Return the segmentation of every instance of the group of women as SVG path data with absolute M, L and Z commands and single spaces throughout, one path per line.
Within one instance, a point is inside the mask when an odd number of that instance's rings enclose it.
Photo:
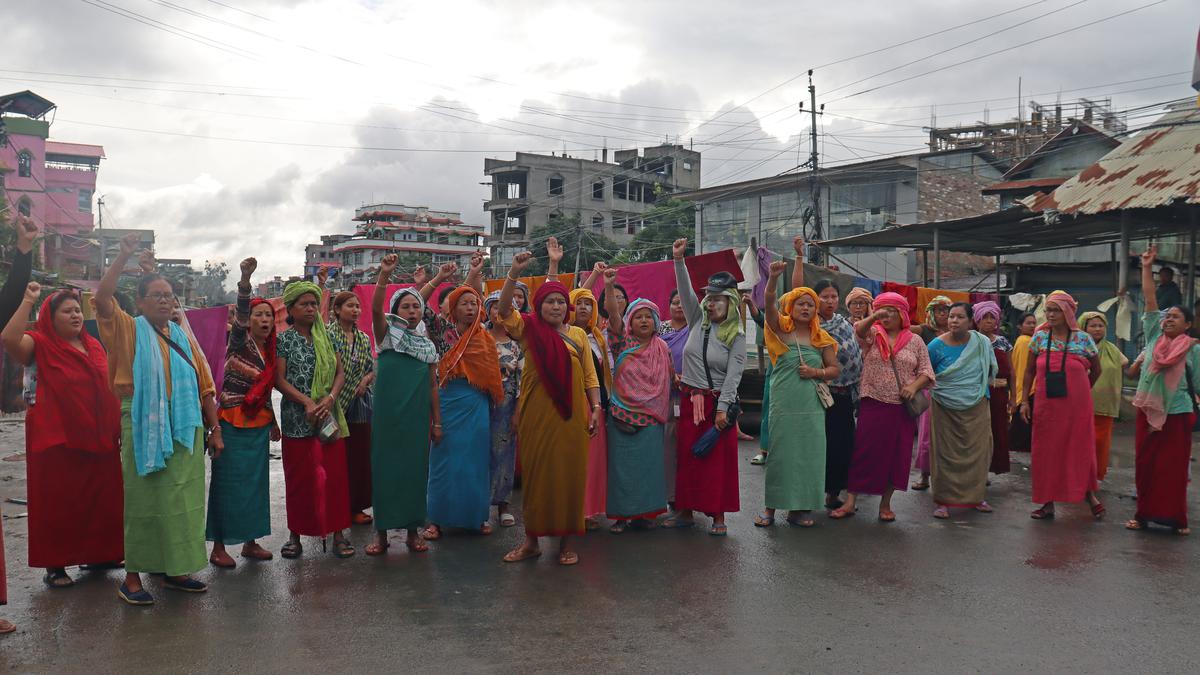
M 282 294 L 288 329 L 277 334 L 275 305 L 250 293 L 255 259 L 243 260 L 221 383 L 215 382 L 167 280 L 147 269 L 138 282 L 135 319 L 113 297 L 137 241 L 127 237 L 94 298 L 100 341 L 84 331 L 81 298 L 69 289 L 42 296 L 29 279 L 33 224 L 19 223 L 18 257 L 0 303 L 9 314 L 1 337 L 8 354 L 31 371 L 27 423 L 30 565 L 47 569 L 44 582 L 55 589 L 72 585 L 67 566 L 126 569 L 118 594 L 129 604 L 153 604 L 140 573 L 161 574 L 166 588 L 201 593 L 208 587 L 192 575 L 205 565 L 236 566 L 226 547 L 240 544 L 242 558 L 268 561 L 273 555 L 257 542 L 270 533 L 268 446 L 282 439 L 288 538 L 280 553 L 289 559 L 303 555 L 302 536 L 332 538 L 333 554 L 344 559 L 356 553 L 345 532 L 353 524 L 373 523 L 376 534 L 365 553 L 386 554 L 391 530 L 403 530 L 412 553 L 452 531 L 492 533 L 492 506 L 502 527 L 517 522 L 509 507 L 519 449 L 525 538 L 503 558 L 512 563 L 541 556 L 540 537 L 557 537 L 559 564 L 578 563 L 571 539 L 609 517 L 611 530 L 689 527 L 704 513 L 711 536 L 726 535 L 725 515 L 740 510 L 737 449 L 738 391 L 746 356 L 740 294 L 732 274 L 714 274 L 698 297 L 684 262 L 687 240 L 672 245 L 677 286 L 666 315 L 648 298 L 631 299 L 604 265 L 574 292 L 550 278 L 533 292 L 519 280 L 533 255 L 517 254 L 501 290 L 483 295 L 481 253 L 474 256 L 464 285 L 442 290 L 437 313 L 427 303 L 455 266 L 387 296 L 397 256 L 381 262 L 371 308 L 373 339 L 357 328 L 362 307 L 352 292 L 327 298 L 322 285 L 295 281 Z M 1058 502 L 1087 502 L 1096 519 L 1106 511 L 1096 492 L 1105 472 L 1125 359 L 1105 338 L 1106 317 L 1092 311 L 1077 318 L 1074 298 L 1060 290 L 1047 296 L 1044 324 L 1023 316 L 1015 346 L 999 334 L 1000 306 L 931 300 L 926 325 L 912 326 L 907 298 L 854 289 L 847 297 L 849 318 L 835 312 L 842 298 L 833 283 L 803 284 L 803 265 L 796 265 L 791 290 L 776 300 L 785 262 L 774 262 L 767 282 L 763 339 L 771 360 L 764 405 L 764 507 L 754 524 L 770 527 L 781 509 L 793 526 L 812 527 L 812 512 L 825 508 L 832 519 L 853 517 L 864 495 L 879 496 L 879 520 L 893 522 L 892 494 L 908 489 L 915 440 L 920 489 L 931 487 L 937 519 L 956 507 L 991 512 L 986 496 L 989 474 L 1008 471 L 1008 449 L 1032 449 L 1034 519 L 1052 519 Z M 1188 333 L 1193 317 L 1184 307 L 1156 307 L 1152 249 L 1142 256 L 1147 350 L 1126 372 L 1137 377 L 1137 511 L 1126 527 L 1139 530 L 1154 522 L 1187 534 L 1186 487 L 1200 350 Z M 207 504 L 204 491 L 205 449 L 213 462 Z M 284 397 L 277 418 L 270 400 L 274 389 Z M 40 299 L 41 307 L 31 330 L 27 318 Z M 563 253 L 550 242 L 552 267 Z

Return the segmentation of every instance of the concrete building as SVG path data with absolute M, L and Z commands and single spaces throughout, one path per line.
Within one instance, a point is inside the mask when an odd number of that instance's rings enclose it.
M 641 149 L 618 150 L 613 153 L 613 162 L 608 162 L 608 149 L 603 150 L 599 161 L 569 156 L 517 153 L 513 160 L 485 159 L 484 172 L 492 182 L 492 197 L 483 204 L 491 217 L 491 244 L 525 242 L 534 228 L 546 225 L 553 216 L 579 215 L 583 227 L 621 243 L 628 243 L 641 227 L 641 215 L 655 204 L 658 190 L 668 193 L 699 189 L 701 182 L 701 154 L 678 145 L 663 145 Z
M 820 213 L 823 230 L 821 239 L 833 239 L 881 229 L 889 225 L 964 217 L 996 210 L 997 197 L 981 195 L 982 189 L 999 181 L 1006 167 L 979 146 L 965 146 L 944 151 L 925 152 L 841 165 L 820 170 Z M 705 188 L 674 195 L 696 203 L 696 236 L 700 251 L 707 252 L 728 248 L 745 249 L 752 239 L 778 253 L 791 252 L 793 237 L 808 232 L 813 213 L 808 171 Z M 909 282 L 921 279 L 919 265 L 905 251 L 858 248 L 838 248 L 829 262 L 846 272 L 880 280 Z
M 311 244 L 306 247 L 305 277 L 311 278 L 322 266 L 338 270 L 330 274 L 338 287 L 374 282 L 373 274 L 383 256 L 389 253 L 415 254 L 435 265 L 451 261 L 466 266 L 471 254 L 484 245 L 485 228 L 481 225 L 466 225 L 458 212 L 438 211 L 422 206 L 413 207 L 400 204 L 381 203 L 359 207 L 354 214 L 355 230 L 353 235 L 338 234 L 322 236 L 320 244 Z
M 12 212 L 30 216 L 43 232 L 44 268 L 68 279 L 99 278 L 100 269 L 93 267 L 98 255 L 90 235 L 94 227 L 93 208 L 99 165 L 105 150 L 100 146 L 49 140 L 50 123 L 45 117 L 56 107 L 54 103 L 30 91 L 0 96 L 0 188 Z

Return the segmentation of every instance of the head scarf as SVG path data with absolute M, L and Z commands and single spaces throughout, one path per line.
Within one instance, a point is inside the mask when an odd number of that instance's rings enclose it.
M 439 358 L 435 345 L 428 337 L 424 321 L 418 320 L 416 327 L 410 327 L 408 322 L 392 312 L 404 295 L 412 295 L 420 304 L 420 316 L 424 316 L 425 304 L 423 296 L 413 287 L 396 290 L 391 297 L 384 315 L 387 326 L 387 334 L 378 347 L 380 351 L 389 350 L 410 356 L 426 364 L 438 363 Z
M 873 301 L 873 295 L 866 289 L 859 287 L 853 287 L 847 294 L 845 298 L 845 303 L 848 309 L 850 302 L 861 299 L 866 300 L 869 307 Z
M 778 323 L 780 330 L 785 334 L 790 333 L 796 329 L 796 321 L 791 314 L 792 309 L 796 301 L 803 296 L 809 297 L 814 302 L 814 313 L 808 324 L 808 329 L 811 347 L 820 350 L 828 346 L 838 347 L 836 340 L 820 327 L 820 318 L 816 310 L 820 302 L 818 296 L 810 287 L 800 287 L 787 292 L 779 301 L 779 314 Z M 767 326 L 764 332 L 764 343 L 770 354 L 773 363 L 789 351 L 789 347 Z
M 571 357 L 564 339 L 555 327 L 542 319 L 541 307 L 550 295 L 559 294 L 569 300 L 569 291 L 558 281 L 548 281 L 540 286 L 534 297 L 531 312 L 523 315 L 524 333 L 533 362 L 559 415 L 565 420 L 571 419 L 573 400 Z
M 492 291 L 485 299 L 483 305 L 484 322 L 490 324 L 490 317 L 491 309 L 495 306 L 499 299 L 502 291 Z
M 477 313 L 474 320 L 449 350 L 441 358 L 438 368 L 439 381 L 444 383 L 456 378 L 465 378 L 473 386 L 491 396 L 493 402 L 500 403 L 504 397 L 496 341 L 483 326 L 481 313 Z M 481 299 L 478 290 L 464 285 L 456 288 L 448 296 L 446 302 L 447 312 L 453 322 L 454 309 L 461 298 L 469 294 Z
M 645 344 L 639 343 L 617 354 L 610 397 L 611 404 L 632 414 L 644 414 L 663 424 L 668 420 L 670 409 L 670 397 L 673 369 L 671 352 L 666 343 L 656 335 L 652 335 L 651 340 Z M 630 327 L 634 313 L 643 309 L 650 309 L 655 325 L 659 322 L 659 309 L 656 304 L 646 298 L 638 298 L 629 304 L 624 315 L 625 334 L 632 338 Z
M 1122 354 L 1116 346 L 1105 338 L 1096 342 L 1101 368 L 1101 375 L 1092 387 L 1093 408 L 1096 415 L 1115 417 L 1120 408 L 1122 380 Z M 1090 311 L 1079 314 L 1078 321 L 1081 328 L 1085 330 L 1091 319 L 1100 319 L 1107 329 L 1108 321 L 1104 312 Z
M 1076 331 L 1080 330 L 1076 315 L 1078 305 L 1075 299 L 1070 295 L 1064 291 L 1059 290 L 1053 292 L 1046 297 L 1045 304 L 1048 305 L 1053 304 L 1059 307 L 1064 314 L 1068 328 L 1072 331 Z M 1046 330 L 1049 328 L 1048 321 L 1038 326 L 1037 331 Z
M 310 396 L 315 402 L 330 394 L 337 370 L 337 357 L 323 322 L 318 317 L 314 320 L 311 330 L 316 361 L 314 370 L 312 387 Z M 323 291 L 314 282 L 298 281 L 290 284 L 284 290 L 282 299 L 289 310 L 302 295 L 313 294 L 320 303 Z M 333 413 L 343 437 L 349 436 L 348 429 L 341 407 L 334 405 Z
M 108 361 L 106 353 L 100 342 L 83 329 L 78 337 L 87 351 L 83 354 L 59 334 L 53 324 L 52 301 L 62 296 L 78 298 L 72 291 L 60 291 L 49 296 L 42 304 L 34 330 L 26 332 L 36 344 L 34 353 L 38 376 L 36 401 L 27 413 L 26 437 L 28 450 L 33 453 L 54 448 L 66 448 L 96 453 L 118 453 L 120 445 L 120 411 L 118 401 L 108 386 Z
M 702 304 L 710 297 L 723 297 L 728 299 L 728 306 L 725 318 L 716 330 L 716 338 L 727 347 L 730 347 L 737 336 L 743 333 L 743 329 L 739 309 L 741 301 L 741 294 L 735 289 L 727 289 L 718 294 L 709 294 L 702 300 Z M 709 330 L 711 322 L 706 308 L 702 307 L 702 328 Z
M 1000 321 L 1001 313 L 1000 307 L 996 302 L 988 300 L 977 303 L 973 305 L 973 321 L 977 326 L 982 318 L 990 315 L 995 317 L 998 323 Z
M 894 348 L 890 343 L 887 331 L 877 322 L 873 324 L 872 329 L 876 346 L 883 361 L 888 362 L 894 354 L 902 350 L 905 346 L 915 335 L 910 329 L 910 306 L 906 298 L 898 293 L 886 292 L 874 299 L 873 308 L 878 310 L 884 307 L 891 307 L 898 311 L 901 323 L 901 329 L 897 335 Z
M 275 383 L 277 373 L 276 348 L 276 323 L 273 305 L 267 299 L 256 297 L 250 300 L 249 307 L 251 315 L 258 305 L 266 305 L 272 309 L 272 319 L 270 332 L 266 339 L 262 353 L 264 367 L 245 396 L 242 405 L 243 411 L 250 416 L 256 415 L 270 401 L 270 395 Z M 248 337 L 249 342 L 253 339 Z
M 529 286 L 520 280 L 514 282 L 515 288 L 520 289 L 524 292 L 524 303 L 522 307 L 513 307 L 520 313 L 529 313 L 530 291 Z
M 592 291 L 586 288 L 577 288 L 569 292 L 568 298 L 570 306 L 567 322 L 574 325 L 576 306 L 581 299 L 589 300 L 592 302 L 593 308 L 588 324 L 584 329 L 588 333 L 594 332 L 598 324 L 599 310 L 598 303 Z
M 931 299 L 926 306 L 926 325 L 931 328 L 937 329 L 936 321 L 932 311 L 935 307 L 943 306 L 948 307 L 952 305 L 953 301 L 945 295 L 938 295 Z

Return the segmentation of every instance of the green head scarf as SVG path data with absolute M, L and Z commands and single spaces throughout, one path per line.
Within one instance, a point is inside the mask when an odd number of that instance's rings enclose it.
M 324 324 L 319 317 L 314 322 L 311 329 L 316 362 L 310 396 L 314 401 L 318 401 L 331 393 L 332 386 L 336 375 L 336 355 Z M 306 294 L 313 294 L 320 303 L 323 291 L 316 284 L 304 281 L 290 283 L 284 290 L 282 298 L 285 305 L 289 310 L 300 297 Z M 348 427 L 340 405 L 334 405 L 332 411 L 338 424 L 342 437 L 348 437 Z
M 727 347 L 731 346 L 734 340 L 742 331 L 741 317 L 739 311 L 741 297 L 737 289 L 728 289 L 717 295 L 708 295 L 704 297 L 724 297 L 728 299 L 728 308 L 726 316 L 723 322 L 716 327 L 716 338 Z M 710 320 L 707 311 L 702 311 L 702 326 L 705 330 L 710 328 Z

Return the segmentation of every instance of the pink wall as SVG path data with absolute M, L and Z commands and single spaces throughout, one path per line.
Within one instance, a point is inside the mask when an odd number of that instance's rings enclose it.
M 13 216 L 17 211 L 18 201 L 27 196 L 31 201 L 31 215 L 40 226 L 45 220 L 46 215 L 45 202 L 42 186 L 46 184 L 45 151 L 45 138 L 21 134 L 9 134 L 8 145 L 0 150 L 0 161 L 12 170 L 5 173 L 5 197 Z M 32 177 L 19 177 L 17 154 L 23 150 L 32 152 Z
M 95 192 L 97 171 L 78 170 L 57 168 L 45 168 L 45 186 L 50 191 L 45 200 L 45 222 L 58 231 L 73 234 L 90 231 L 94 226 L 93 213 L 80 211 L 78 207 L 79 188 L 91 190 L 93 194 L 91 209 L 95 209 Z

